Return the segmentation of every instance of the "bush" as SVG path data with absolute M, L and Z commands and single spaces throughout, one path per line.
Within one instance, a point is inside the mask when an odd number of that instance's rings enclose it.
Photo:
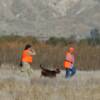
M 89 43 L 93 45 L 97 45 L 100 44 L 100 33 L 98 29 L 96 28 L 95 28 L 91 30 L 90 33 L 91 36 L 89 40 Z
M 68 44 L 67 39 L 62 37 L 60 38 L 54 37 L 49 38 L 46 42 L 47 44 L 54 45 L 54 46 L 57 45 L 67 45 Z
M 68 42 L 68 44 L 73 44 L 79 41 L 78 39 L 77 41 L 77 36 L 72 34 L 67 40 Z
M 46 42 L 47 44 L 56 45 L 57 45 L 58 41 L 58 39 L 54 37 L 49 38 Z

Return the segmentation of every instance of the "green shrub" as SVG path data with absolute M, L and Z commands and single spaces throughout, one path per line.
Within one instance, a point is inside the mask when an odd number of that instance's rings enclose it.
M 54 45 L 54 46 L 57 45 L 67 45 L 68 44 L 67 39 L 62 37 L 60 38 L 54 37 L 50 37 L 46 42 L 47 44 Z

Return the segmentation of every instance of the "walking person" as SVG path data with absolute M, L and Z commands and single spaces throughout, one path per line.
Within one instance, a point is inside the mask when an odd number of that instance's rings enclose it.
M 72 77 L 76 72 L 76 68 L 74 66 L 75 59 L 74 56 L 74 48 L 72 47 L 70 47 L 66 53 L 64 64 L 64 67 L 66 71 L 66 73 L 65 77 L 68 78 Z
M 33 56 L 37 54 L 36 53 L 35 51 L 30 44 L 27 44 L 25 47 L 25 48 L 22 53 L 21 61 L 22 67 L 21 71 L 23 72 L 27 72 L 28 76 L 29 75 L 33 73 L 33 71 L 31 67 L 32 62 L 33 60 Z

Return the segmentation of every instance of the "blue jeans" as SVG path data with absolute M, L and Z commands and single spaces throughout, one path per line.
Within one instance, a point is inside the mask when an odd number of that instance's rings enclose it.
M 66 78 L 72 77 L 76 72 L 76 68 L 75 67 L 71 67 L 73 68 L 66 69 Z

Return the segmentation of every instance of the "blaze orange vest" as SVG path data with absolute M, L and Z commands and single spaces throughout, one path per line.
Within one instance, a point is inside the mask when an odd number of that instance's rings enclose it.
M 22 56 L 22 62 L 25 62 L 32 63 L 32 59 L 33 60 L 31 55 L 28 55 L 29 50 L 24 50 Z
M 69 52 L 66 53 L 66 58 L 67 58 L 64 62 L 64 68 L 71 68 L 73 63 L 73 59 L 71 53 Z

